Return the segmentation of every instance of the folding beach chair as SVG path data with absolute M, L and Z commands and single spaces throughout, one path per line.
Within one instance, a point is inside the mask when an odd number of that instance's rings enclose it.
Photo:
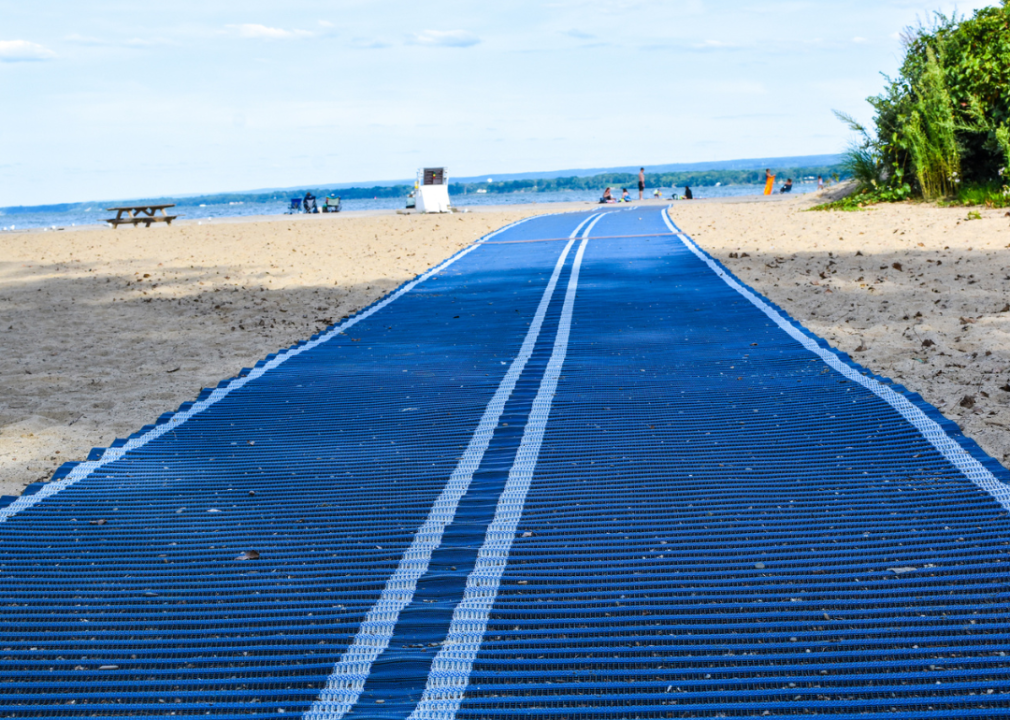
M 291 204 L 287 214 L 292 214 L 300 212 L 301 208 L 302 198 L 291 198 Z

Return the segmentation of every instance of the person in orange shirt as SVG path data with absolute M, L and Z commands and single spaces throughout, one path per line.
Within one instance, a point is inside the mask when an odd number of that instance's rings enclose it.
M 764 192 L 765 195 L 771 195 L 774 190 L 774 185 L 775 175 L 772 174 L 770 169 L 766 169 L 766 182 Z

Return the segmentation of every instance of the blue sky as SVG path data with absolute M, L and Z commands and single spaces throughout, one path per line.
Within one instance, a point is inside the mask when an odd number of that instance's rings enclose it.
M 81 2 L 0 0 L 0 206 L 404 178 L 423 165 L 446 165 L 455 176 L 575 168 L 830 153 L 843 149 L 849 133 L 830 113 L 837 107 L 868 121 L 866 97 L 882 89 L 881 72 L 894 73 L 901 59 L 900 29 L 936 10 L 953 11 L 954 2 L 757 0 L 581 0 L 482 2 L 447 0 L 363 2 L 285 0 L 232 2 L 90 0 Z M 955 5 L 962 13 L 994 3 L 964 1 Z

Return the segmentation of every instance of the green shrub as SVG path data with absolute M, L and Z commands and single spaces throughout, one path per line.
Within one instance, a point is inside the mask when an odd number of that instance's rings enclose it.
M 883 93 L 868 99 L 874 110 L 876 160 L 883 165 L 887 186 L 900 186 L 909 181 L 914 194 L 929 199 L 949 198 L 951 202 L 1002 203 L 1002 190 L 1010 177 L 1010 0 L 1001 0 L 999 6 L 980 9 L 969 18 L 936 14 L 932 23 L 904 31 L 905 55 L 897 78 L 888 78 Z
M 943 73 L 932 49 L 926 46 L 926 68 L 914 86 L 912 108 L 901 129 L 905 136 L 921 192 L 925 199 L 931 200 L 950 195 L 955 187 L 961 182 L 960 173 L 961 167 L 953 106 Z
M 973 183 L 959 187 L 953 197 L 940 204 L 947 206 L 983 206 L 993 208 L 1003 208 L 1010 207 L 1010 187 L 996 183 L 981 184 Z
M 835 110 L 835 115 L 853 131 L 859 134 L 860 140 L 851 144 L 849 148 L 842 154 L 841 167 L 857 184 L 857 192 L 871 191 L 883 185 L 886 180 L 886 174 L 879 141 L 869 133 L 865 127 L 849 115 Z
M 839 200 L 814 206 L 809 210 L 816 211 L 859 211 L 868 206 L 884 202 L 897 202 L 909 199 L 912 195 L 912 188 L 905 183 L 899 186 L 894 185 L 874 190 L 864 190 L 858 191 Z

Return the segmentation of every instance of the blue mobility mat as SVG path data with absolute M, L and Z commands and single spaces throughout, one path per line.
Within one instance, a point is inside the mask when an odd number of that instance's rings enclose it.
M 774 717 L 905 718 L 1010 717 L 1007 473 L 917 396 L 854 365 L 736 280 L 653 208 L 537 217 L 495 234 L 327 333 L 269 359 L 85 463 L 63 468 L 54 481 L 0 510 L 0 714 L 4 717 L 271 717 L 294 713 L 309 718 L 559 718 Z

